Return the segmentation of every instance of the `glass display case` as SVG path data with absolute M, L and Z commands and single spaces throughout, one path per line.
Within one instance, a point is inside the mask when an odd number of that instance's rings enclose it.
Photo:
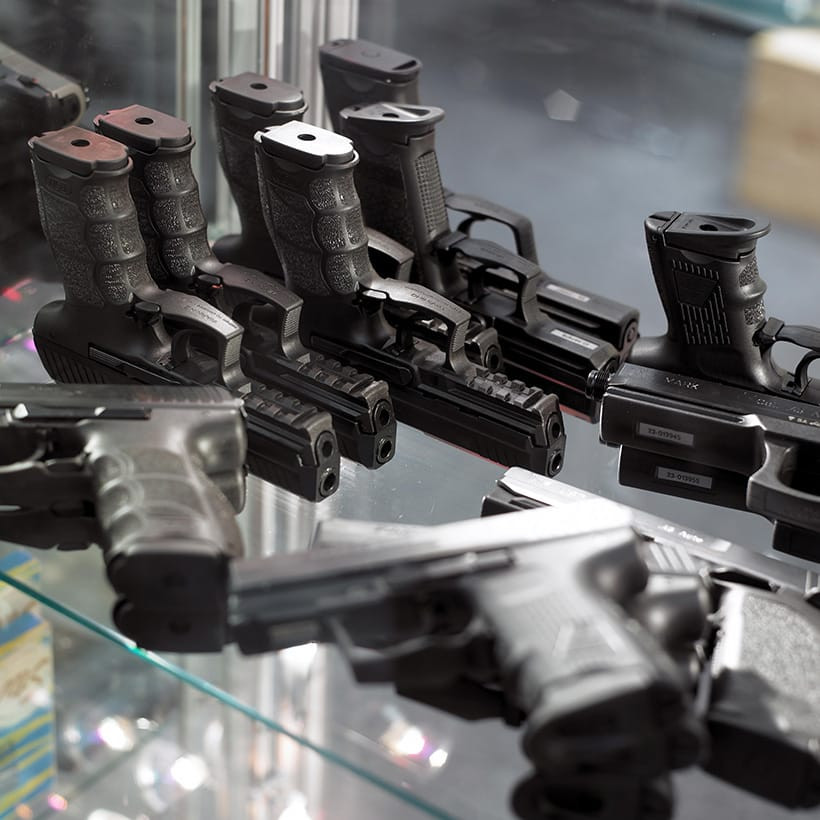
M 745 159 L 756 122 L 756 71 L 771 52 L 761 39 L 776 26 L 816 24 L 820 11 L 812 2 L 721 2 L 479 0 L 398 2 L 387 0 L 158 0 L 139 4 L 96 0 L 39 4 L 8 0 L 0 7 L 0 38 L 14 50 L 81 83 L 90 97 L 81 124 L 112 108 L 140 102 L 189 120 L 198 142 L 193 158 L 213 239 L 239 226 L 218 162 L 206 88 L 211 80 L 247 69 L 300 85 L 310 105 L 310 121 L 327 126 L 317 60 L 320 43 L 355 35 L 420 57 L 422 101 L 446 110 L 438 131 L 438 156 L 446 188 L 489 197 L 531 217 L 543 268 L 563 280 L 639 308 L 642 336 L 663 333 L 666 323 L 650 274 L 642 223 L 653 212 L 675 209 L 772 217 L 773 230 L 757 247 L 768 313 L 796 324 L 817 325 L 814 265 L 820 246 L 813 208 L 785 215 L 744 194 Z M 142 651 L 111 629 L 112 596 L 97 550 L 34 553 L 39 567 L 27 574 L 0 568 L 0 578 L 21 594 L 9 612 L 27 612 L 54 666 L 25 687 L 19 701 L 47 725 L 54 759 L 44 756 L 40 789 L 0 795 L 0 818 L 70 817 L 79 820 L 156 820 L 160 818 L 270 818 L 276 820 L 430 817 L 484 819 L 509 817 L 508 792 L 527 770 L 516 732 L 492 722 L 469 724 L 396 696 L 388 686 L 357 686 L 337 649 L 310 644 L 265 657 L 245 658 L 231 646 L 218 655 L 165 655 Z M 240 522 L 248 556 L 307 550 L 318 521 L 335 517 L 429 525 L 473 517 L 505 468 L 400 424 L 394 460 L 377 471 L 343 460 L 338 491 L 321 503 L 310 503 L 251 476 Z M 0 189 L 0 382 L 47 381 L 30 333 L 38 308 L 62 295 L 62 286 L 30 202 L 14 179 Z M 617 450 L 601 445 L 594 425 L 565 413 L 568 445 L 560 480 L 788 561 L 771 549 L 771 524 L 750 514 L 623 487 L 617 481 Z M 679 818 L 776 818 L 817 816 L 815 811 L 787 812 L 691 770 L 676 775 Z M 796 60 L 790 87 L 820 92 L 820 72 L 814 59 Z M 785 121 L 763 134 L 773 162 L 790 139 Z M 809 192 L 792 196 L 809 200 L 820 166 L 816 156 L 800 171 Z M 817 141 L 817 117 L 795 127 L 807 142 Z M 21 783 L 36 777 L 19 763 Z M 802 30 L 820 48 L 818 29 Z

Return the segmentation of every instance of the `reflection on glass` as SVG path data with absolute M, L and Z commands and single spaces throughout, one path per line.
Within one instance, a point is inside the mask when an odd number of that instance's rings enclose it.
M 57 793 L 53 793 L 48 796 L 47 801 L 49 807 L 58 812 L 66 811 L 69 805 L 68 800 L 62 795 Z
M 117 751 L 130 751 L 135 746 L 135 734 L 133 724 L 123 718 L 116 716 L 103 718 L 97 728 L 97 735 L 101 741 L 111 749 Z
M 112 811 L 105 809 L 95 809 L 87 816 L 86 820 L 130 820 L 132 819 L 118 812 Z M 140 820 L 143 818 L 148 819 L 143 815 L 142 815 L 134 820 Z
M 185 753 L 177 743 L 163 738 L 155 738 L 139 753 L 135 769 L 135 780 L 148 806 L 155 812 L 166 812 L 187 793 L 197 790 L 206 782 L 209 772 L 206 764 L 199 756 Z
M 446 764 L 449 754 L 429 733 L 425 733 L 420 727 L 409 722 L 397 708 L 391 705 L 385 705 L 381 711 L 381 717 L 389 722 L 379 737 L 379 741 L 393 759 L 403 765 L 412 764 L 439 770 Z

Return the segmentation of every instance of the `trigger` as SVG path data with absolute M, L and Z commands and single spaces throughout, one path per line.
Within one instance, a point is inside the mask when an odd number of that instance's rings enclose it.
M 324 624 L 345 659 L 349 663 L 355 679 L 360 682 L 388 682 L 393 680 L 393 665 L 390 659 L 382 655 L 375 650 L 366 649 L 358 646 L 354 643 L 349 633 L 338 618 L 331 617 L 325 620 Z

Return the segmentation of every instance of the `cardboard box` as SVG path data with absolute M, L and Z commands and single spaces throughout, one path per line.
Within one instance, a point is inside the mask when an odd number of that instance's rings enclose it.
M 56 771 L 52 634 L 49 624 L 41 617 L 33 598 L 0 581 L 0 820 L 20 816 L 17 810 L 22 804 L 39 805 L 54 785 Z M 39 576 L 39 564 L 26 551 L 17 549 L 0 556 L 0 570 L 35 586 Z
M 736 180 L 736 192 L 739 198 L 772 216 L 783 217 L 820 228 L 820 91 L 820 29 L 787 28 L 764 31 L 750 40 L 750 58 L 744 118 Z

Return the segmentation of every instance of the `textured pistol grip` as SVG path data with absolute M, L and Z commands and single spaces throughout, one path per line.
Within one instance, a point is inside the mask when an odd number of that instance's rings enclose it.
M 143 645 L 161 649 L 191 632 L 191 648 L 219 648 L 225 615 L 227 559 L 241 555 L 241 540 L 231 504 L 202 471 L 180 452 L 151 446 L 108 447 L 98 439 L 89 448 L 89 460 L 96 496 L 96 512 L 105 540 L 103 545 L 110 582 L 124 601 L 114 618 L 120 628 Z
M 423 258 L 431 251 L 434 240 L 450 231 L 445 198 L 435 147 L 435 123 L 444 118 L 441 109 L 379 104 L 344 110 L 341 116 L 341 130 L 354 141 L 360 160 L 356 170 L 356 183 L 362 198 L 364 214 L 368 226 L 415 250 Z
M 146 264 L 144 244 L 140 234 L 136 210 L 129 189 L 128 176 L 132 165 L 123 146 L 102 136 L 74 126 L 33 138 L 29 143 L 42 225 L 64 283 L 67 302 L 78 305 L 101 307 L 107 304 L 125 305 L 136 290 L 153 288 Z
M 143 230 L 143 235 L 155 248 L 155 253 L 148 256 L 149 268 L 156 281 L 190 280 L 196 264 L 212 257 L 207 237 L 207 224 L 200 201 L 198 185 L 190 163 L 190 149 L 175 156 L 160 154 L 145 163 L 139 176 L 132 175 L 131 190 L 138 208 L 150 219 L 150 230 Z
M 660 669 L 649 648 L 640 646 L 626 618 L 606 593 L 566 577 L 547 591 L 543 574 L 553 574 L 553 564 L 524 568 L 513 577 L 490 579 L 479 588 L 477 604 L 494 637 L 496 657 L 507 697 L 527 715 L 523 749 L 539 770 L 568 774 L 586 771 L 616 771 L 628 775 L 651 776 L 670 767 L 666 753 L 667 733 L 682 716 L 684 704 L 683 688 L 676 683 L 674 666 Z M 633 548 L 625 566 L 614 570 L 633 574 L 636 590 L 647 576 Z M 556 554 L 555 559 L 566 562 L 566 555 Z
M 273 273 L 280 273 L 279 263 L 273 257 L 273 250 L 262 210 L 254 151 L 254 134 L 260 130 L 302 118 L 307 108 L 298 89 L 262 75 L 246 73 L 211 83 L 209 87 L 214 118 L 219 162 L 237 207 L 242 235 L 225 237 L 215 243 L 214 252 L 221 261 L 245 265 Z
M 648 224 L 647 229 L 647 242 L 654 275 L 669 321 L 670 337 L 690 345 L 725 346 L 741 344 L 750 339 L 756 329 L 766 319 L 763 301 L 766 285 L 759 275 L 755 250 L 740 248 L 734 253 L 728 251 L 708 253 L 708 247 L 689 249 L 674 246 Z
M 747 219 L 686 213 L 662 212 L 651 216 L 645 223 L 647 243 L 653 275 L 668 321 L 668 332 L 659 346 L 652 339 L 638 345 L 633 360 L 638 363 L 705 377 L 713 376 L 733 383 L 758 384 L 763 377 L 759 349 L 754 343 L 755 334 L 766 320 L 763 296 L 767 287 L 759 275 L 755 251 L 756 240 L 768 232 L 768 226 Z
M 820 620 L 816 607 L 797 596 L 729 584 L 721 599 L 720 627 L 712 657 L 712 673 L 717 682 L 706 718 L 713 745 L 703 768 L 719 779 L 791 809 L 815 807 L 820 803 L 820 755 L 817 748 L 820 721 L 816 707 L 814 682 L 820 672 Z
M 166 287 L 177 281 L 187 282 L 191 279 L 196 264 L 211 257 L 207 236 L 207 223 L 200 202 L 198 184 L 193 172 L 190 159 L 195 142 L 190 135 L 190 127 L 182 120 L 143 106 L 133 105 L 95 118 L 95 126 L 99 132 L 124 144 L 133 162 L 133 169 L 130 176 L 130 189 L 137 209 L 141 231 L 146 245 L 149 270 L 155 281 Z
M 214 103 L 218 155 L 220 164 L 237 207 L 242 233 L 247 242 L 251 237 L 269 242 L 269 238 L 262 210 L 258 186 L 253 137 L 255 130 L 247 134 L 242 127 L 244 121 L 238 121 L 225 106 Z
M 299 122 L 269 129 L 257 136 L 257 157 L 260 190 L 265 218 L 283 266 L 287 286 L 302 296 L 349 296 L 355 293 L 360 282 L 372 275 L 367 248 L 368 240 L 353 177 L 356 156 L 347 139 Z M 300 154 L 297 141 L 304 136 L 310 137 L 303 145 L 327 139 L 333 153 L 317 162 L 311 153 Z M 287 142 L 294 142 L 297 147 L 288 148 Z M 275 142 L 281 136 L 286 143 Z

